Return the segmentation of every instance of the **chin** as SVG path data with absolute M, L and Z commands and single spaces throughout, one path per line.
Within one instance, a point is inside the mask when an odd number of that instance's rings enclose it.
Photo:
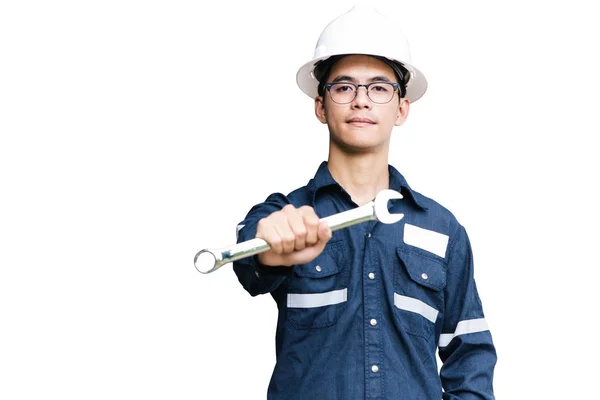
M 333 140 L 334 145 L 338 148 L 345 153 L 352 154 L 357 154 L 374 152 L 378 149 L 383 147 L 383 143 L 366 140 L 361 140 L 357 139 L 351 140 L 341 140 Z
M 362 127 L 358 128 L 352 127 L 344 127 L 340 134 L 330 134 L 330 138 L 331 142 L 345 152 L 350 153 L 360 153 L 371 152 L 385 146 L 388 139 L 390 138 L 383 138 L 376 125 L 371 127 Z

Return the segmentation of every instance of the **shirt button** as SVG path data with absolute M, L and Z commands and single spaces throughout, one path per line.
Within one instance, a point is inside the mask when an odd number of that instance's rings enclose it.
M 421 277 L 425 280 L 429 279 L 428 278 L 428 275 L 426 273 L 422 273 Z
M 377 371 L 378 373 L 378 367 L 377 365 L 373 365 L 371 368 L 372 372 L 376 373 Z
M 316 267 L 316 271 L 319 272 L 323 271 L 322 270 L 321 266 L 317 265 Z
M 376 326 L 377 324 L 377 323 L 376 319 L 372 319 L 371 318 L 370 323 L 372 326 Z
M 371 279 L 371 280 L 375 279 L 375 274 L 371 272 L 371 273 L 368 274 L 369 279 Z
M 369 238 L 371 238 L 372 234 L 370 233 L 368 233 L 367 236 Z
M 260 278 L 260 275 L 258 271 L 256 271 L 254 272 L 256 277 L 259 278 Z

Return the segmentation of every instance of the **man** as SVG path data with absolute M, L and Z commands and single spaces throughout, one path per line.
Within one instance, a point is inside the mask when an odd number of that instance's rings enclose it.
M 422 96 L 427 87 L 425 78 L 410 62 L 407 46 L 395 23 L 373 10 L 356 7 L 328 24 L 320 37 L 313 59 L 298 71 L 297 80 L 302 90 L 314 98 L 316 119 L 329 127 L 330 139 L 328 161 L 323 163 L 309 184 L 286 195 L 276 193 L 252 208 L 238 228 L 238 242 L 260 237 L 270 244 L 271 251 L 234 263 L 234 270 L 243 287 L 252 295 L 271 293 L 279 309 L 276 337 L 277 361 L 268 390 L 268 399 L 493 399 L 492 380 L 496 354 L 484 317 L 473 275 L 472 253 L 466 232 L 451 213 L 435 202 L 411 189 L 402 175 L 387 163 L 392 127 L 402 125 L 409 113 L 410 104 Z M 320 218 L 357 207 L 374 199 L 378 192 L 389 188 L 402 193 L 404 198 L 390 203 L 390 212 L 405 214 L 399 223 L 387 225 L 373 221 L 332 232 Z M 437 348 L 443 365 L 439 374 L 435 354 Z

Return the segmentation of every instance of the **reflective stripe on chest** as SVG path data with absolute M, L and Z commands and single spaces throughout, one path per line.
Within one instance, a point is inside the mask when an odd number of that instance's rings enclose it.
M 445 257 L 449 236 L 441 233 L 419 227 L 406 223 L 404 226 L 404 243 L 427 251 L 437 255 L 443 258 Z

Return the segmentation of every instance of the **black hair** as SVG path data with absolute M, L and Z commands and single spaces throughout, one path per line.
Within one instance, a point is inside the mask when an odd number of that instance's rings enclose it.
M 320 61 L 315 66 L 313 74 L 319 83 L 318 88 L 318 96 L 324 96 L 325 92 L 325 86 L 330 73 L 335 63 L 347 55 L 336 55 Z M 407 69 L 400 63 L 381 56 L 371 56 L 385 63 L 392 68 L 400 87 L 400 99 L 406 96 L 406 85 L 410 76 Z

